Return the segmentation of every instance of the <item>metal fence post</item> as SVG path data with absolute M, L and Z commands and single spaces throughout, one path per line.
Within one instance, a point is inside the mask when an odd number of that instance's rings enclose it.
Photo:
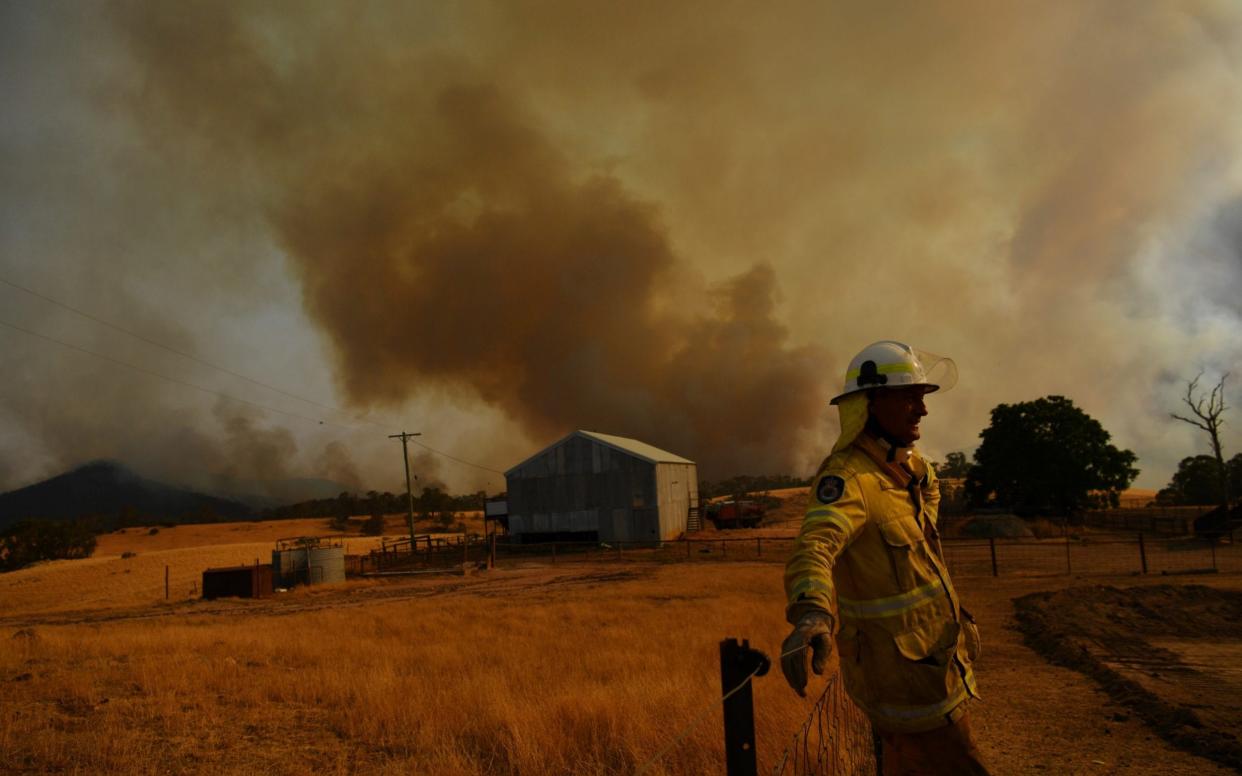
M 998 568 L 996 550 L 995 537 L 989 537 L 989 542 L 992 570 L 992 575 L 996 578 L 998 575 Z
M 752 683 L 748 680 L 752 674 L 759 676 L 766 674 L 770 666 L 770 660 L 762 652 L 750 648 L 748 640 L 725 639 L 720 642 L 720 651 L 722 694 L 727 695 L 723 702 L 725 736 L 726 776 L 757 776 L 757 758 L 755 744 Z
M 1138 542 L 1140 554 L 1141 568 L 1142 574 L 1146 575 L 1148 572 L 1148 566 L 1145 548 L 1144 533 L 1140 531 L 1138 535 Z

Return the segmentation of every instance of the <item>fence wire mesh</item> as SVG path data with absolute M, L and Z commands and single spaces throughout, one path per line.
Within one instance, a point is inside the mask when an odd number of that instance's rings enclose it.
M 1242 543 L 1225 538 L 1218 541 L 1191 536 L 1116 532 L 1053 538 L 942 539 L 942 552 L 946 564 L 953 577 L 999 576 L 1180 574 L 1217 572 L 1242 573 Z M 786 563 L 797 540 L 790 535 L 743 538 L 680 539 L 661 542 L 568 542 L 522 543 L 497 541 L 493 549 L 487 541 L 477 541 L 426 550 L 387 551 L 350 560 L 350 569 L 358 573 L 403 569 L 452 568 L 468 563 L 494 563 L 500 567 L 586 563 L 682 563 L 735 561 Z
M 875 776 L 877 769 L 872 730 L 869 721 L 847 696 L 840 680 L 840 673 L 832 675 L 801 726 L 794 734 L 783 752 L 776 760 L 770 772 L 774 776 Z

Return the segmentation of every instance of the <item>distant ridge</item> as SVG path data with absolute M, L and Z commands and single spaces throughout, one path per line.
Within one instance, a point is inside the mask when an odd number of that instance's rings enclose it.
M 170 522 L 174 523 L 209 522 L 245 519 L 253 515 L 253 510 L 240 502 L 178 488 L 144 478 L 119 463 L 112 461 L 95 461 L 44 481 L 0 495 L 0 529 L 26 518 L 65 520 L 88 516 L 98 516 L 106 523 L 119 523 L 122 518 L 129 523 Z
M 221 498 L 237 501 L 247 505 L 256 511 L 314 499 L 333 498 L 343 492 L 358 492 L 359 488 L 335 481 L 319 478 L 293 478 L 265 481 L 216 478 L 202 490 Z

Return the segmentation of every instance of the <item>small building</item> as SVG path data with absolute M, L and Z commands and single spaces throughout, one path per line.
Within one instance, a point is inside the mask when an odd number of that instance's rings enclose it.
M 615 541 L 652 542 L 675 539 L 686 531 L 689 514 L 698 510 L 697 466 L 694 462 L 634 439 L 581 430 L 571 433 L 506 471 L 508 529 L 515 542 L 566 541 Z
M 485 533 L 490 533 L 486 530 L 489 523 L 493 523 L 500 529 L 507 533 L 509 528 L 509 517 L 507 495 L 502 493 L 500 497 L 489 499 L 485 502 L 483 515 L 484 519 Z
M 202 583 L 202 598 L 208 600 L 226 597 L 257 598 L 272 596 L 273 592 L 273 567 L 266 565 L 258 565 L 208 569 L 203 572 Z

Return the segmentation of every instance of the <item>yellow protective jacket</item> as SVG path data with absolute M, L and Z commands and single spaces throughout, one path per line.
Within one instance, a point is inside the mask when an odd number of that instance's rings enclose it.
M 827 458 L 814 483 L 803 525 L 785 574 L 788 620 L 794 624 L 807 610 L 818 609 L 833 614 L 841 671 L 847 692 L 880 730 L 915 732 L 935 729 L 961 717 L 966 699 L 978 696 L 971 665 L 978 653 L 978 632 L 970 615 L 963 612 L 942 559 L 936 523 L 940 492 L 933 469 L 913 450 L 905 462 L 887 460 L 891 447 L 865 433 Z

